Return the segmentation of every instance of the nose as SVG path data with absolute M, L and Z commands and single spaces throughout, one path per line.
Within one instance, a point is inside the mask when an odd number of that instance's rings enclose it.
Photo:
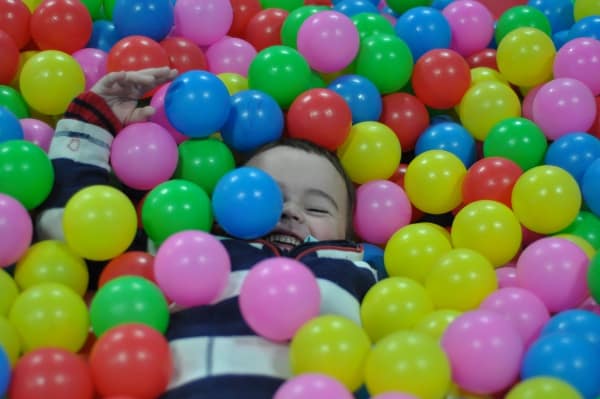
M 300 208 L 294 202 L 290 201 L 286 201 L 283 205 L 282 219 L 291 219 L 300 222 L 304 221 L 303 220 L 303 215 Z

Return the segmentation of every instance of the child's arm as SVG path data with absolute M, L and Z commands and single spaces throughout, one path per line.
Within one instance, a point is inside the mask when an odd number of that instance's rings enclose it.
M 174 69 L 165 68 L 151 68 L 138 71 L 119 72 L 109 73 L 98 81 L 89 92 L 82 93 L 71 102 L 63 118 L 59 121 L 48 153 L 55 171 L 55 182 L 52 192 L 41 208 L 36 226 L 38 240 L 49 239 L 64 240 L 62 225 L 63 208 L 70 197 L 82 188 L 97 184 L 108 184 L 110 168 L 109 164 L 110 150 L 113 138 L 125 124 L 146 121 L 154 112 L 153 107 L 138 107 L 138 100 L 151 90 L 173 79 L 177 73 Z

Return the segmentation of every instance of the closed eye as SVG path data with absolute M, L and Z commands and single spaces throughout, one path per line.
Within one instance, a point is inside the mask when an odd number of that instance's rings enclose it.
M 323 214 L 327 214 L 329 213 L 328 210 L 317 208 L 308 208 L 307 211 L 311 213 Z

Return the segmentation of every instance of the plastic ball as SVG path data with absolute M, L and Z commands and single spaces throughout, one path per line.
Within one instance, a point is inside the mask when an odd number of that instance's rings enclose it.
M 231 0 L 231 4 L 233 12 L 233 21 L 227 35 L 233 37 L 242 37 L 249 20 L 256 14 L 261 11 L 261 4 L 259 0 Z
M 95 48 L 104 51 L 108 53 L 117 42 L 122 39 L 121 35 L 117 31 L 114 22 L 106 20 L 98 20 L 93 22 L 92 33 L 87 45 L 88 48 Z
M 597 183 L 600 176 L 600 160 L 596 160 L 591 164 L 589 165 L 584 174 L 581 183 L 581 189 L 584 201 L 584 202 L 596 216 L 600 217 L 600 190 Z
M 0 4 L 0 26 L 2 26 L 2 30 L 8 34 L 14 41 L 18 49 L 22 49 L 30 40 L 30 26 L 31 12 L 26 3 L 22 1 L 4 0 Z
M 0 50 L 5 58 L 0 66 L 0 84 L 9 84 L 16 75 L 19 68 L 19 49 L 13 38 L 7 33 L 3 31 L 0 31 Z
M 249 65 L 257 53 L 256 49 L 248 42 L 240 38 L 224 37 L 208 47 L 206 51 L 206 57 L 210 72 L 217 74 L 227 72 L 237 73 L 243 76 L 247 76 Z
M 512 190 L 514 185 L 523 172 L 521 168 L 514 162 L 506 158 L 500 157 L 484 157 L 473 164 L 468 170 L 462 184 L 463 203 L 468 204 L 480 200 L 491 200 L 499 202 L 511 208 L 511 200 Z
M 6 267 L 16 262 L 27 250 L 31 242 L 33 235 L 33 224 L 30 215 L 22 204 L 14 198 L 4 194 L 0 194 L 0 267 Z
M 85 77 L 86 85 L 85 89 L 88 90 L 102 77 L 107 73 L 107 60 L 108 54 L 103 50 L 92 48 L 85 48 L 76 51 L 72 55 L 74 59 L 78 62 L 81 67 Z
M 574 10 L 573 1 L 569 0 L 528 0 L 528 5 L 535 7 L 545 15 L 551 27 L 552 32 L 558 32 L 569 29 L 574 24 Z
M 494 36 L 496 43 L 501 43 L 502 39 L 509 33 L 515 29 L 527 27 L 531 28 L 535 28 L 550 36 L 552 32 L 550 22 L 546 15 L 539 9 L 531 5 L 521 5 L 519 6 L 511 7 L 503 13 L 497 21 Z
M 451 29 L 448 21 L 441 12 L 432 7 L 414 7 L 401 15 L 397 21 L 394 28 L 397 35 L 406 42 L 410 49 L 414 60 L 419 60 L 419 58 L 430 50 L 437 49 L 449 48 L 451 41 Z
M 413 150 L 420 135 L 430 124 L 430 117 L 427 109 L 423 102 L 415 96 L 407 93 L 393 93 L 382 97 L 382 111 L 379 120 L 381 122 L 393 130 L 400 142 L 403 151 L 409 151 Z
M 11 275 L 5 270 L 0 268 L 0 288 L 2 288 L 2 291 L 0 291 L 0 316 L 4 316 L 8 314 L 15 300 L 19 294 L 19 289 L 16 283 Z
M 342 399 L 353 399 L 354 397 L 350 391 L 340 382 L 336 379 L 320 373 L 305 373 L 288 379 L 278 390 L 272 399 L 327 399 L 331 398 Z
M 415 331 L 425 334 L 439 341 L 448 327 L 461 313 L 461 312 L 454 310 L 435 310 L 420 318 L 420 319 L 414 327 Z
M 165 49 L 156 41 L 148 37 L 140 35 L 130 35 L 120 39 L 108 50 L 107 67 L 107 72 L 122 71 L 130 71 L 148 68 L 169 66 L 169 58 Z
M 543 397 L 546 399 L 583 399 L 580 393 L 571 385 L 566 382 L 562 379 L 553 377 L 542 376 L 538 377 L 533 377 L 522 381 L 514 385 L 507 394 L 506 399 L 528 399 L 532 398 Z
M 372 13 L 360 13 L 350 16 L 359 34 L 360 40 L 362 40 L 369 36 L 377 34 L 395 34 L 394 27 L 391 21 L 382 14 Z
M 249 20 L 242 37 L 252 45 L 258 52 L 273 46 L 277 46 L 282 44 L 282 36 L 281 32 L 284 24 L 289 14 L 286 10 L 279 8 L 267 8 L 258 12 Z M 296 46 L 290 46 L 288 47 L 296 49 Z
M 172 29 L 174 24 L 174 14 L 173 5 L 170 0 L 150 0 L 124 1 L 120 0 L 115 2 L 112 19 L 119 34 L 123 37 L 135 35 L 141 35 L 157 41 L 164 39 Z
M 128 251 L 110 260 L 102 270 L 98 280 L 98 287 L 100 288 L 110 281 L 118 277 L 130 275 L 142 277 L 147 279 L 150 281 L 155 282 L 154 263 L 154 256 L 146 252 L 140 251 Z
M 459 0 L 451 3 L 441 11 L 449 23 L 451 31 L 451 41 L 450 48 L 456 51 L 460 54 L 466 57 L 484 49 L 492 39 L 494 31 L 494 19 L 492 14 L 485 5 L 477 1 L 463 0 Z
M 423 131 L 417 140 L 415 147 L 415 154 L 417 155 L 430 150 L 444 150 L 453 154 L 459 158 L 467 168 L 472 165 L 476 158 L 476 142 L 472 135 L 464 128 L 460 124 L 452 122 L 440 122 L 432 125 Z
M 8 359 L 10 366 L 14 367 L 21 354 L 21 340 L 15 327 L 8 320 L 4 315 L 0 315 L 0 349 L 3 350 Z
M 338 77 L 328 84 L 328 88 L 343 97 L 346 102 L 349 106 L 352 114 L 352 122 L 353 124 L 365 121 L 374 121 L 379 120 L 382 110 L 382 99 L 375 85 L 366 78 L 359 75 L 350 74 Z
M 552 142 L 549 146 L 544 159 L 545 164 L 557 166 L 569 172 L 580 184 L 584 174 L 590 164 L 600 157 L 600 139 L 586 133 L 569 133 Z
M 175 3 L 174 10 L 174 24 L 179 35 L 191 40 L 199 46 L 209 46 L 225 36 L 231 27 L 233 20 L 233 10 L 231 2 L 227 1 L 211 0 L 179 0 Z
M 574 2 L 574 7 L 573 11 L 575 20 L 578 21 L 584 18 L 600 14 L 600 7 L 597 2 L 598 1 L 592 0 L 578 0 Z
M 600 65 L 600 41 L 596 39 L 586 37 L 584 38 L 577 38 L 569 41 L 562 46 L 557 53 L 553 64 L 554 78 L 574 78 L 585 84 L 592 92 L 594 96 L 600 95 L 600 79 L 595 72 Z
M 165 50 L 169 59 L 169 64 L 171 68 L 178 70 L 179 74 L 192 70 L 208 70 L 208 62 L 205 54 L 201 48 L 190 40 L 182 37 L 168 37 L 161 41 L 160 44 Z
M 557 333 L 571 333 L 580 335 L 590 342 L 596 344 L 600 344 L 600 315 L 588 310 L 578 309 L 569 309 L 555 314 L 543 327 L 541 331 L 541 336 Z

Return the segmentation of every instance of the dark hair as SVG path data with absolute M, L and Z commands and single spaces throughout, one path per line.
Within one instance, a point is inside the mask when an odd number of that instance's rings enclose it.
M 273 148 L 285 146 L 302 150 L 308 153 L 315 154 L 328 160 L 342 178 L 345 184 L 346 188 L 348 207 L 346 218 L 347 220 L 346 239 L 352 239 L 354 235 L 353 228 L 353 217 L 355 202 L 355 187 L 348 176 L 336 154 L 310 141 L 302 139 L 284 137 L 274 141 L 270 142 L 260 147 L 246 156 L 242 159 L 242 164 L 246 163 L 253 157 Z

